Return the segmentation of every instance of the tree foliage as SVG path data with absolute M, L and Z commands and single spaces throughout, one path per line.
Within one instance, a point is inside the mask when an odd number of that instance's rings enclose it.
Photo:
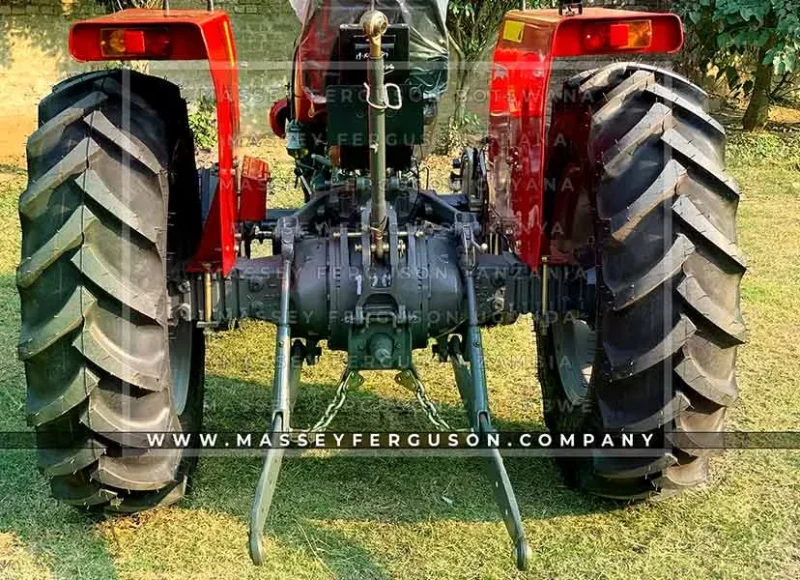
M 455 103 L 454 113 L 449 121 L 444 149 L 455 149 L 460 145 L 458 136 L 464 128 L 472 123 L 472 117 L 467 111 L 468 97 L 473 76 L 478 66 L 486 57 L 488 52 L 495 44 L 504 15 L 511 10 L 522 8 L 523 0 L 450 0 L 447 19 L 451 48 L 457 59 L 454 78 L 450 80 Z M 531 9 L 551 4 L 551 0 L 528 0 L 527 7 Z
M 677 4 L 688 23 L 690 60 L 704 70 L 710 63 L 719 69 L 718 76 L 726 79 L 732 91 L 751 98 L 744 121 L 746 130 L 763 126 L 767 119 L 774 76 L 784 78 L 800 70 L 800 0 L 682 0 Z
M 521 7 L 521 0 L 451 0 L 448 7 L 448 26 L 451 42 L 461 58 L 467 61 L 474 61 L 482 57 L 491 43 L 495 41 L 501 23 L 507 11 Z

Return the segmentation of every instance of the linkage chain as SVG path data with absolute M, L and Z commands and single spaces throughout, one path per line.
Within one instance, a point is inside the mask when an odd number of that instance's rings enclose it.
M 395 377 L 396 382 L 405 388 L 415 393 L 416 398 L 424 410 L 428 419 L 439 431 L 446 432 L 452 431 L 451 427 L 440 415 L 437 408 L 433 402 L 429 397 L 425 388 L 417 373 L 416 369 L 413 367 L 400 373 Z
M 452 431 L 451 427 L 441 416 L 436 406 L 429 396 L 415 369 L 410 369 L 399 373 L 396 377 L 396 382 L 414 393 L 417 400 L 423 408 L 428 419 L 439 431 L 446 432 Z M 357 383 L 356 388 L 363 383 L 363 378 L 357 373 L 346 369 L 338 385 L 334 396 L 321 417 L 311 428 L 292 430 L 297 433 L 308 433 L 312 434 L 325 431 L 333 421 L 345 402 L 351 381 Z
M 345 369 L 332 400 L 319 420 L 310 429 L 300 430 L 293 430 L 294 432 L 315 434 L 326 430 L 333 421 L 344 404 L 346 400 L 348 390 L 351 381 L 356 383 L 356 388 L 363 383 L 362 377 L 349 369 Z

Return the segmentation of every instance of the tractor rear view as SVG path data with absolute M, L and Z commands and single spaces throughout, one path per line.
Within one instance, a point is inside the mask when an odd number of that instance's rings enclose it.
M 78 506 L 132 512 L 175 502 L 183 496 L 196 458 L 187 449 L 152 449 L 147 433 L 200 431 L 203 406 L 204 332 L 232 330 L 242 318 L 267 320 L 278 326 L 270 435 L 300 433 L 291 420 L 303 366 L 317 363 L 322 343 L 349 356 L 327 413 L 311 430 L 325 430 L 364 370 L 396 370 L 397 380 L 415 391 L 436 426 L 447 431 L 412 361 L 412 351 L 431 347 L 441 362 L 451 363 L 472 433 L 493 433 L 480 329 L 533 313 L 546 424 L 552 433 L 652 433 L 665 443 L 634 456 L 593 455 L 558 459 L 569 483 L 606 497 L 638 500 L 701 484 L 708 476 L 708 452 L 692 444 L 692 433 L 722 431 L 726 408 L 736 400 L 735 357 L 746 335 L 739 308 L 739 287 L 746 263 L 736 244 L 737 185 L 724 172 L 725 130 L 707 113 L 707 94 L 678 75 L 646 64 L 621 62 L 579 73 L 551 90 L 552 60 L 562 57 L 636 55 L 679 50 L 684 36 L 675 15 L 594 9 L 571 3 L 556 10 L 508 12 L 500 31 L 492 65 L 488 137 L 454 162 L 453 191 L 444 195 L 427 189 L 419 153 L 448 83 L 447 0 L 312 0 L 294 3 L 304 27 L 296 47 L 289 92 L 270 112 L 271 127 L 285 142 L 307 202 L 299 209 L 268 208 L 269 161 L 240 156 L 237 54 L 228 16 L 217 10 L 128 10 L 73 25 L 69 49 L 77 60 L 208 60 L 216 99 L 220 157 L 214 168 L 197 170 L 185 103 L 177 85 L 121 68 L 83 74 L 60 83 L 39 107 L 40 126 L 27 143 L 29 183 L 19 202 L 24 244 L 17 279 L 23 308 L 19 355 L 25 362 L 28 390 L 27 412 L 40 440 L 38 460 L 56 498 Z M 499 451 L 486 452 L 493 493 L 512 540 L 517 567 L 525 569 L 531 559 L 519 508 Z M 250 554 L 258 565 L 265 559 L 262 537 L 285 450 L 275 446 L 267 451 L 251 517 Z M 251 257 L 253 242 L 269 242 L 272 256 Z

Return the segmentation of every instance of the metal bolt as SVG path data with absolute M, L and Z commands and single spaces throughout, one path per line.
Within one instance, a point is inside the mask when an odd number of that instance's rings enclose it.
M 179 318 L 181 320 L 187 321 L 191 320 L 191 306 L 187 303 L 181 303 L 175 307 L 173 312 L 175 317 Z

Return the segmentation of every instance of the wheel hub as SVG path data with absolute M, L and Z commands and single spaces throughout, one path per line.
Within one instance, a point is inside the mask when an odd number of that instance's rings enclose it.
M 560 321 L 552 325 L 552 329 L 559 374 L 566 394 L 570 401 L 576 405 L 582 403 L 587 397 L 592 377 L 597 342 L 596 333 L 587 321 L 580 320 Z
M 170 391 L 173 408 L 177 416 L 181 416 L 185 410 L 188 399 L 191 375 L 191 368 L 194 333 L 193 323 L 186 321 L 181 321 L 175 326 L 170 328 L 169 345 L 170 373 Z

